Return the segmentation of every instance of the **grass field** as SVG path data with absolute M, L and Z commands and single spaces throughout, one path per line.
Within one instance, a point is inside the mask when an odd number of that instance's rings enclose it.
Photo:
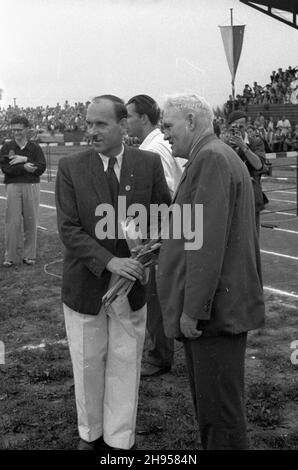
M 0 365 L 0 449 L 75 449 L 77 444 L 76 418 L 72 372 L 66 339 L 60 297 L 62 247 L 57 234 L 54 201 L 54 179 L 58 156 L 74 151 L 63 146 L 52 150 L 51 166 L 51 178 L 43 175 L 38 240 L 38 263 L 33 267 L 21 265 L 11 269 L 0 268 L 1 289 L 0 318 L 0 340 L 5 344 L 5 364 Z M 298 449 L 298 408 L 297 365 L 291 362 L 291 342 L 298 340 L 297 321 L 298 295 L 298 219 L 295 215 L 296 186 L 294 168 L 276 168 L 280 162 L 274 163 L 273 178 L 264 179 L 264 187 L 270 199 L 270 204 L 262 216 L 261 243 L 266 305 L 266 327 L 249 335 L 246 363 L 246 395 L 249 439 L 252 449 Z M 184 450 L 201 449 L 195 422 L 181 344 L 175 342 L 175 365 L 170 373 L 160 377 L 141 380 L 137 432 L 138 449 L 155 450 L 159 449 Z M 0 188 L 0 251 L 3 255 L 5 192 L 3 184 Z M 145 348 L 149 347 L 147 338 Z

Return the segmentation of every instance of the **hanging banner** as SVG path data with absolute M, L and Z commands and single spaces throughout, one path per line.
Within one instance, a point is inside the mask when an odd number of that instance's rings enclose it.
M 240 57 L 242 49 L 245 25 L 239 25 L 235 26 L 219 26 L 224 46 L 225 52 L 229 67 L 232 77 L 232 81 L 234 82 L 235 77 Z

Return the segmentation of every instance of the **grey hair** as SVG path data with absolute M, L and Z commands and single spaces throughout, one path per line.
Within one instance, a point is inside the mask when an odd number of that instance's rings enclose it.
M 204 121 L 205 121 L 207 126 L 212 125 L 214 118 L 214 114 L 212 109 L 209 103 L 203 97 L 193 94 L 187 93 L 189 94 L 178 94 L 167 96 L 164 101 L 163 109 L 172 108 L 179 109 L 186 112 L 193 111 Z

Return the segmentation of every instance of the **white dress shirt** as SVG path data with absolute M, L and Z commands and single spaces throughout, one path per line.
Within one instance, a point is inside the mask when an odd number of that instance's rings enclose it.
M 116 160 L 114 167 L 114 171 L 119 182 L 120 180 L 120 174 L 122 165 L 124 149 L 124 146 L 122 146 L 122 148 L 121 152 L 117 155 L 115 156 Z M 109 158 L 103 154 L 99 153 L 99 155 L 103 163 L 104 169 L 105 173 L 106 172 L 108 168 Z
M 139 149 L 144 150 L 151 151 L 160 155 L 161 160 L 163 167 L 165 176 L 169 189 L 171 196 L 173 196 L 175 190 L 180 180 L 181 176 L 183 172 L 183 167 L 186 162 L 187 161 L 180 158 L 175 158 L 172 156 L 171 147 L 169 143 L 163 139 L 163 135 L 159 128 L 157 128 L 150 132 L 139 147 Z

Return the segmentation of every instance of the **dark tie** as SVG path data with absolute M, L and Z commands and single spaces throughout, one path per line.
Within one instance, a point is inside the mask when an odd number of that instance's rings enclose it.
M 117 205 L 117 200 L 119 189 L 119 183 L 116 175 L 114 170 L 114 166 L 116 162 L 116 157 L 111 157 L 109 158 L 108 167 L 106 173 L 107 181 L 109 186 L 112 202 L 115 209 Z

